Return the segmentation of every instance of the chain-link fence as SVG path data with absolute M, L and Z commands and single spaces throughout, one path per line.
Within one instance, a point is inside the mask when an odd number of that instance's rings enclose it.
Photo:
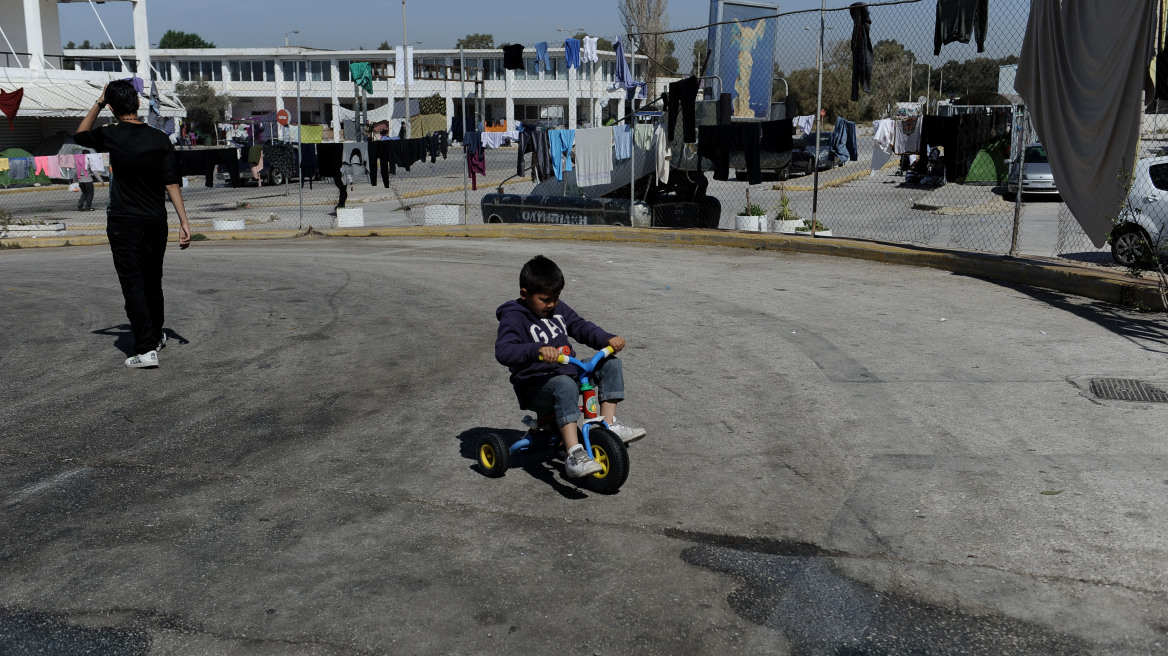
M 481 209 L 484 196 L 504 186 L 506 193 L 522 196 L 588 196 L 649 203 L 655 225 L 670 215 L 698 214 L 697 224 L 735 230 L 742 226 L 987 252 L 1061 257 L 1110 265 L 1110 249 L 1093 246 L 1044 178 L 1042 152 L 1022 157 L 1036 138 L 1012 84 L 1031 4 L 1026 0 L 989 0 L 987 15 L 944 17 L 939 28 L 936 1 L 902 0 L 854 7 L 781 13 L 762 7 L 726 4 L 717 23 L 667 32 L 632 34 L 623 39 L 632 73 L 647 82 L 647 101 L 626 104 L 614 90 L 615 61 L 605 52 L 598 66 L 567 71 L 554 46 L 552 70 L 539 72 L 527 50 L 524 70 L 504 71 L 500 52 L 477 51 L 464 72 L 457 52 L 430 60 L 416 59 L 411 91 L 395 80 L 393 52 L 373 64 L 373 92 L 354 93 L 347 61 L 285 58 L 269 61 L 175 62 L 160 65 L 164 85 L 199 76 L 235 102 L 228 114 L 248 119 L 204 129 L 196 125 L 197 146 L 179 134 L 185 201 L 194 231 L 322 228 L 351 225 L 357 208 L 364 226 L 491 220 Z M 486 169 L 471 191 L 459 127 L 467 115 L 480 130 L 514 130 L 518 119 L 547 128 L 588 127 L 600 116 L 648 125 L 668 120 L 662 94 L 691 75 L 701 78 L 695 107 L 696 139 L 688 139 L 684 107 L 674 124 L 671 179 L 658 183 L 648 151 L 613 172 L 613 183 L 599 192 L 552 180 L 536 185 L 529 176 L 533 156 L 526 157 L 522 175 L 516 175 L 516 145 L 506 140 L 485 151 Z M 68 184 L 77 178 L 62 158 L 56 175 L 46 169 L 13 184 L 15 170 L 0 171 L 0 211 L 9 236 L 101 233 L 108 194 L 107 175 L 99 171 L 91 202 Z M 1140 156 L 1160 154 L 1168 144 L 1168 114 L 1146 114 Z M 775 147 L 752 153 L 738 143 L 752 123 L 765 134 L 778 121 L 785 128 Z M 27 147 L 31 156 L 48 159 L 68 149 L 63 135 Z M 523 100 L 567 79 L 568 96 L 552 100 Z M 1022 195 L 1010 175 L 1022 162 L 1026 168 Z M 277 108 L 287 111 L 289 127 L 278 124 Z M 741 219 L 752 212 L 765 212 L 765 221 Z M 340 150 L 341 170 L 319 162 L 335 161 Z
M 987 15 L 939 16 L 937 2 L 909 1 L 775 14 L 772 9 L 725 6 L 719 23 L 695 28 L 632 35 L 638 51 L 651 59 L 650 80 L 658 93 L 688 74 L 704 75 L 698 106 L 724 92 L 733 95 L 733 125 L 789 119 L 795 131 L 791 156 L 766 152 L 765 138 L 760 164 L 761 184 L 749 184 L 745 152 L 732 152 L 729 179 L 710 178 L 711 161 L 694 158 L 709 179 L 708 194 L 720 200 L 722 229 L 745 224 L 737 215 L 766 210 L 765 230 L 814 230 L 839 236 L 988 252 L 1064 257 L 1109 264 L 1109 251 L 1095 248 L 1059 199 L 1041 149 L 1026 148 L 1037 139 L 1013 84 L 1030 8 L 1028 0 L 990 0 Z M 1168 134 L 1168 116 L 1147 114 L 1140 155 L 1162 151 Z M 1011 173 L 1022 160 L 1022 196 Z M 674 164 L 682 142 L 674 135 Z

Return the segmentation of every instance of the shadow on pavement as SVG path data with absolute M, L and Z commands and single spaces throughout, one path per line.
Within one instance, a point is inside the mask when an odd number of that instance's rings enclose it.
M 535 449 L 530 452 L 512 456 L 512 469 L 520 469 L 536 479 L 545 483 L 562 496 L 569 499 L 583 499 L 589 496 L 575 485 L 562 480 L 562 473 L 557 465 L 553 464 L 553 460 L 558 460 L 554 453 L 541 449 Z M 485 427 L 476 427 L 464 431 L 456 437 L 460 440 L 460 455 L 472 461 L 471 469 L 482 474 L 478 464 L 476 450 L 479 439 L 490 434 L 498 434 L 509 446 L 526 435 L 526 431 Z

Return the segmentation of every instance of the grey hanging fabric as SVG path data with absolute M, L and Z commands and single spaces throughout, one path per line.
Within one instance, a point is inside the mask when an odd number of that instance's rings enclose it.
M 1149 0 L 1118 2 L 1107 0 L 1033 0 L 1014 86 L 1028 106 L 1038 137 L 1045 146 L 1059 194 L 1097 248 L 1104 245 L 1120 209 L 1124 191 L 1117 177 L 1132 173 L 1141 121 L 1143 81 L 1153 51 L 1156 2 Z
M 870 35 L 871 20 L 868 8 L 863 2 L 856 2 L 851 5 L 849 10 L 854 23 L 851 40 L 851 46 L 853 63 L 851 100 L 855 101 L 859 100 L 859 89 L 861 88 L 866 92 L 870 92 L 870 85 L 874 56 Z
M 942 46 L 949 43 L 957 42 L 968 44 L 972 34 L 976 39 L 978 53 L 984 52 L 988 20 L 988 0 L 938 0 L 936 12 L 934 55 L 940 55 Z

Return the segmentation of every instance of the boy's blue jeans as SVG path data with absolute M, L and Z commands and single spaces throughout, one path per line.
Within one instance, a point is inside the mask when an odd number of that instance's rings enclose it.
M 550 378 L 541 386 L 533 397 L 534 401 L 531 406 L 541 408 L 553 407 L 558 427 L 575 422 L 580 418 L 579 393 L 579 383 L 568 375 L 558 375 Z M 590 379 L 598 388 L 598 400 L 602 403 L 611 401 L 618 402 L 624 399 L 624 386 L 622 366 L 619 358 L 611 357 L 604 360 L 591 375 Z

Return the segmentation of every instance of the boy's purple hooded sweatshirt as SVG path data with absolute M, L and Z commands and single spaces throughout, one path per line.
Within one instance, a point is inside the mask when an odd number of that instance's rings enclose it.
M 499 322 L 495 351 L 496 359 L 511 371 L 510 379 L 521 407 L 529 408 L 537 389 L 548 379 L 561 373 L 578 379 L 579 371 L 575 365 L 542 362 L 538 360 L 539 349 L 546 345 L 554 347 L 567 346 L 571 348 L 568 338 L 597 350 L 605 347 L 613 335 L 581 317 L 562 300 L 557 303 L 553 316 L 541 319 L 518 300 L 511 300 L 498 307 L 495 313 Z

